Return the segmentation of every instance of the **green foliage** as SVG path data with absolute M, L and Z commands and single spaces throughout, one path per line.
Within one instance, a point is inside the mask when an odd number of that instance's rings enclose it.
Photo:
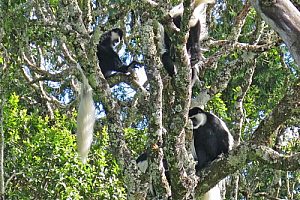
M 59 4 L 59 0 L 50 0 L 49 3 L 51 6 L 52 7 L 57 7 Z
M 138 157 L 138 153 L 139 154 L 145 151 L 147 139 L 147 136 L 145 132 L 147 130 L 137 130 L 132 128 L 129 128 L 125 129 L 125 134 L 126 140 L 128 144 L 130 149 L 131 149 L 134 156 Z
M 219 93 L 215 95 L 210 101 L 207 106 L 209 107 L 207 109 L 212 111 L 212 112 L 216 114 L 224 120 L 227 118 L 228 120 L 228 117 L 226 113 L 227 109 L 226 105 L 222 98 L 221 99 L 222 94 L 220 93 Z
M 121 171 L 107 150 L 109 137 L 105 130 L 101 134 L 101 140 L 95 140 L 91 150 L 89 164 L 83 165 L 79 160 L 76 151 L 76 140 L 75 135 L 70 132 L 75 122 L 75 117 L 69 118 L 55 111 L 55 120 L 51 120 L 47 117 L 43 117 L 39 116 L 35 113 L 28 114 L 27 110 L 19 106 L 19 97 L 13 94 L 4 109 L 5 120 L 4 132 L 5 130 L 5 166 L 6 178 L 12 177 L 6 188 L 6 194 L 9 199 L 125 199 L 124 190 L 118 176 L 120 176 Z M 100 133 L 96 133 L 95 138 L 99 138 Z

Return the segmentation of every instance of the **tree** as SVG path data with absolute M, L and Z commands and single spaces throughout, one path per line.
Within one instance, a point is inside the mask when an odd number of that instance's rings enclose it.
M 299 130 L 300 81 L 299 77 L 300 45 L 298 40 L 300 19 L 299 2 L 281 1 L 218 1 L 214 4 L 205 6 L 202 20 L 201 43 L 203 59 L 199 61 L 199 81 L 192 89 L 190 67 L 185 47 L 188 30 L 188 20 L 191 15 L 191 0 L 185 0 L 183 4 L 185 8 L 180 31 L 174 28 L 167 13 L 179 1 L 163 2 L 148 0 L 132 2 L 127 0 L 109 1 L 81 1 L 75 0 L 21 1 L 0 1 L 0 25 L 1 104 L 5 104 L 1 110 L 0 120 L 4 135 L 1 139 L 5 142 L 4 171 L 0 190 L 8 198 L 58 198 L 119 199 L 123 198 L 136 199 L 145 198 L 151 175 L 157 196 L 165 197 L 171 189 L 173 199 L 198 198 L 225 177 L 228 183 L 226 194 L 227 199 L 299 199 Z M 190 152 L 192 137 L 191 125 L 187 115 L 191 105 L 204 105 L 206 110 L 212 111 L 226 121 L 235 140 L 235 148 L 227 155 L 222 156 L 196 175 Z M 75 155 L 74 135 L 75 129 L 74 114 L 78 104 L 78 81 L 82 79 L 76 65 L 81 66 L 93 90 L 99 118 L 96 122 L 94 141 L 86 167 L 80 164 Z M 101 34 L 115 26 L 127 31 L 124 45 L 118 49 L 124 62 L 135 60 L 143 63 L 147 81 L 141 84 L 138 79 L 142 71 L 116 75 L 106 80 L 101 72 L 96 55 L 96 48 Z M 158 23 L 164 24 L 174 46 L 177 75 L 172 78 L 168 76 L 160 60 L 158 40 Z M 136 167 L 135 158 L 144 151 L 149 153 L 149 168 L 144 175 Z M 169 162 L 171 178 L 171 188 L 166 181 L 162 161 L 164 157 Z M 46 157 L 49 144 L 52 156 Z M 103 187 L 110 180 L 110 186 Z M 59 185 L 58 189 L 49 186 Z M 60 170 L 56 165 L 63 166 Z M 67 192 L 62 193 L 65 187 Z

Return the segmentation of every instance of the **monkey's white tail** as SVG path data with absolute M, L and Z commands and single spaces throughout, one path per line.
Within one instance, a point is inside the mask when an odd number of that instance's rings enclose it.
M 95 121 L 96 116 L 95 111 L 95 107 L 92 95 L 92 89 L 90 85 L 89 84 L 87 79 L 83 73 L 83 72 L 79 65 L 78 67 L 82 75 L 83 81 L 82 85 L 81 86 L 80 101 L 77 119 L 77 145 L 79 154 L 81 159 L 83 163 L 86 163 L 89 150 L 92 142 L 93 136 L 93 129 Z

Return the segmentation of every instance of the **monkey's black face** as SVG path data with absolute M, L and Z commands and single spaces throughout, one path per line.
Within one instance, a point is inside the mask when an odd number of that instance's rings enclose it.
M 207 116 L 206 114 L 201 108 L 197 107 L 194 107 L 189 110 L 189 117 L 191 120 L 193 124 L 193 129 L 196 129 L 205 124 L 207 120 Z
M 115 30 L 114 28 L 111 32 L 111 41 L 113 46 L 114 46 L 120 42 L 123 36 L 123 31 L 121 29 L 117 28 Z
M 112 32 L 111 35 L 111 39 L 113 47 L 114 46 L 118 44 L 121 40 L 121 39 L 118 33 Z
M 190 109 L 189 112 L 189 118 L 191 118 L 196 115 L 201 113 L 205 113 L 201 108 L 197 107 L 194 107 Z
M 123 31 L 119 28 L 114 28 L 116 29 L 112 29 L 111 31 L 117 34 L 120 38 L 121 40 L 123 36 Z
M 190 118 L 191 120 L 194 128 L 196 125 L 197 127 L 198 121 L 196 118 L 197 117 L 192 117 Z

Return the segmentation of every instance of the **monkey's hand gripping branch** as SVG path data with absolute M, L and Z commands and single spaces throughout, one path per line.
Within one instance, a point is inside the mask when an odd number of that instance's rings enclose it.
M 95 121 L 96 115 L 95 111 L 95 107 L 92 95 L 92 89 L 88 82 L 88 81 L 81 68 L 78 63 L 77 67 L 79 70 L 82 76 L 82 80 L 80 96 L 80 101 L 77 119 L 77 145 L 79 154 L 81 159 L 83 163 L 86 163 L 89 150 L 92 142 L 93 136 L 93 129 Z

